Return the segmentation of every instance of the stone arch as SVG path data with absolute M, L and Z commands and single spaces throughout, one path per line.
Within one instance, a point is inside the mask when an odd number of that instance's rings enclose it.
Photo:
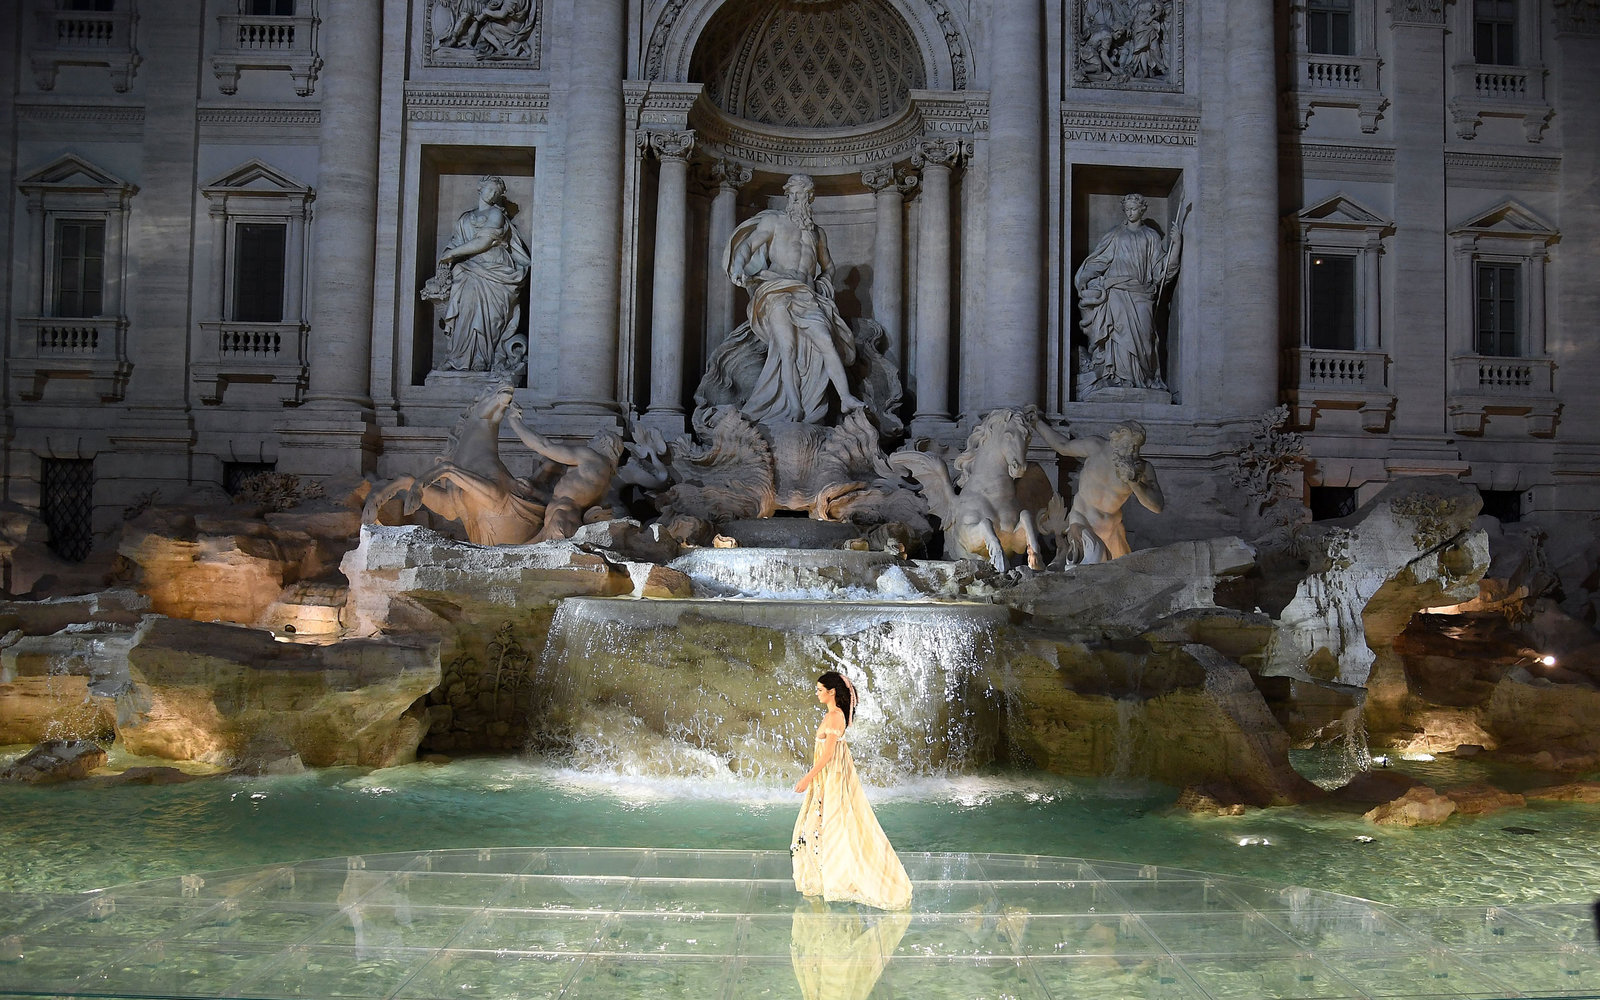
M 883 0 L 905 23 L 915 41 L 925 75 L 925 87 L 934 90 L 966 90 L 974 76 L 973 51 L 966 22 L 950 0 Z M 747 4 L 752 0 L 666 0 L 651 26 L 641 74 L 645 79 L 688 83 L 695 50 L 701 37 L 718 13 L 734 5 Z

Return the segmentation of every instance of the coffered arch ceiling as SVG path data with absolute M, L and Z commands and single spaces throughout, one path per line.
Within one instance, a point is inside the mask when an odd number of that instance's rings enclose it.
M 725 113 L 748 121 L 785 128 L 843 128 L 863 126 L 889 118 L 908 105 L 910 89 L 925 89 L 927 76 L 920 50 L 909 26 L 886 0 L 780 0 L 762 3 L 730 4 L 718 12 L 698 39 L 690 65 L 689 80 L 705 84 L 707 97 Z
M 665 0 L 654 12 L 641 68 L 643 79 L 705 83 L 712 102 L 732 116 L 782 127 L 849 127 L 886 118 L 905 105 L 907 89 L 966 90 L 973 72 L 967 28 L 957 0 Z M 815 78 L 831 79 L 835 85 L 814 86 Z

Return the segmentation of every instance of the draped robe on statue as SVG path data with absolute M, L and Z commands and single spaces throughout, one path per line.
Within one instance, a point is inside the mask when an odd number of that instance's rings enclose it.
M 450 332 L 449 354 L 441 368 L 457 371 L 519 372 L 526 363 L 527 342 L 519 330 L 522 315 L 521 292 L 529 273 L 530 253 L 508 218 L 496 226 L 486 220 L 482 209 L 463 213 L 457 223 L 447 251 L 487 235 L 492 238 L 492 245 L 483 251 L 452 263 L 449 296 L 441 322 Z
M 1097 384 L 1164 389 L 1159 370 L 1154 315 L 1158 291 L 1176 270 L 1177 256 L 1169 254 L 1160 232 L 1147 225 L 1132 227 L 1120 224 L 1107 232 L 1078 269 L 1075 282 L 1080 293 L 1081 326 L 1089 342 L 1089 358 Z
M 825 276 L 773 270 L 763 249 L 752 256 L 746 287 L 750 293 L 749 330 L 765 345 L 766 355 L 760 374 L 741 410 L 755 422 L 788 421 L 815 423 L 822 420 L 828 412 L 830 384 L 821 351 L 833 350 L 846 367 L 855 361 L 856 347 L 853 333 L 834 303 L 831 281 Z M 725 258 L 724 269 L 729 270 L 734 252 L 760 226 L 760 214 L 736 227 Z M 803 239 L 820 240 L 820 231 L 813 227 L 803 231 Z

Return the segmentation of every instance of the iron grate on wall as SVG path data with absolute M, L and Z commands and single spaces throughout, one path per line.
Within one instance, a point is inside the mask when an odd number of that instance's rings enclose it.
M 65 560 L 81 563 L 88 555 L 93 545 L 93 507 L 94 463 L 92 459 L 44 459 L 42 463 L 40 516 L 50 531 L 49 547 Z
M 230 496 L 237 496 L 246 480 L 256 475 L 275 471 L 276 462 L 223 462 L 223 489 Z

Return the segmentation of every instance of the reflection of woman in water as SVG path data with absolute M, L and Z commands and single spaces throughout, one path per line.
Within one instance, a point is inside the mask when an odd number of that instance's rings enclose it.
M 836 671 L 828 671 L 817 680 L 816 697 L 827 710 L 816 736 L 813 766 L 794 788 L 806 796 L 795 826 L 791 849 L 796 889 L 808 896 L 820 896 L 829 901 L 854 902 L 882 909 L 906 909 L 910 903 L 911 885 L 903 867 L 881 829 L 863 791 L 845 739 L 846 728 L 852 720 L 855 706 L 854 690 L 846 679 Z

